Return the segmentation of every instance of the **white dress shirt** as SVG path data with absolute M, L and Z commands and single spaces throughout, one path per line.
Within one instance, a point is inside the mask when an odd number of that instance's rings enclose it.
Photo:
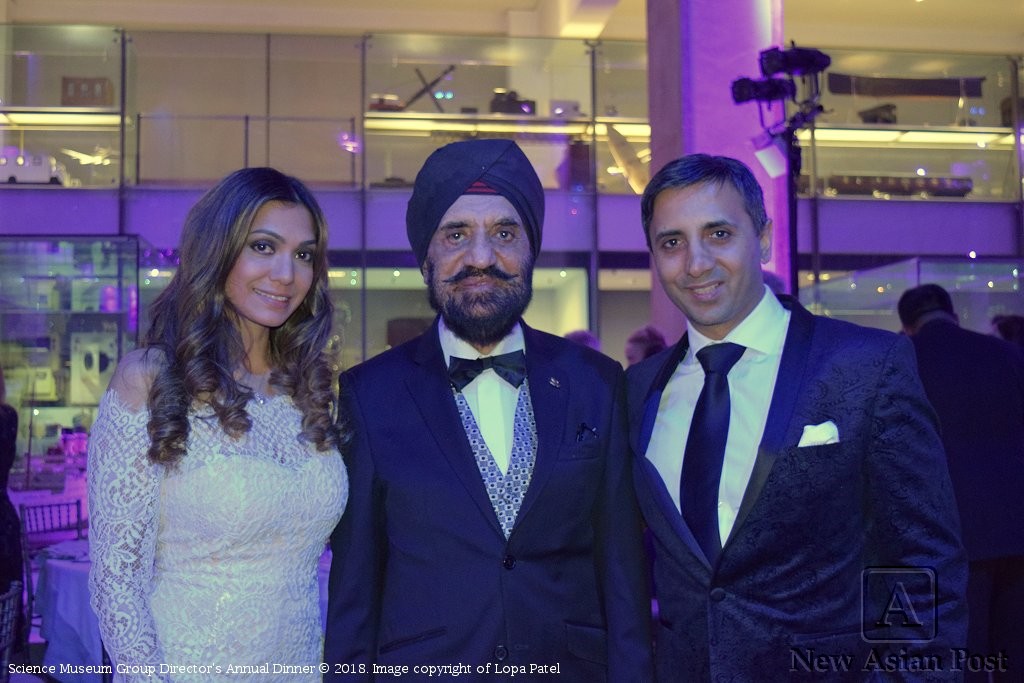
M 766 286 L 764 296 L 752 312 L 723 339 L 746 347 L 746 351 L 729 373 L 730 401 L 730 422 L 719 492 L 718 515 L 720 536 L 723 546 L 731 532 L 750 477 L 765 427 L 777 377 L 790 314 Z M 695 354 L 706 345 L 716 343 L 689 325 L 689 349 L 669 380 L 662 395 L 650 443 L 646 455 L 660 473 L 676 506 L 680 510 L 680 481 L 684 451 L 695 407 L 704 382 L 704 372 Z
M 507 472 L 513 440 L 515 411 L 521 387 L 514 387 L 497 375 L 493 369 L 488 368 L 470 382 L 462 391 L 487 446 L 498 467 L 503 473 Z M 525 349 L 523 333 L 519 324 L 484 357 L 472 345 L 458 337 L 440 319 L 438 329 L 446 368 L 452 356 L 469 359 L 493 356 Z

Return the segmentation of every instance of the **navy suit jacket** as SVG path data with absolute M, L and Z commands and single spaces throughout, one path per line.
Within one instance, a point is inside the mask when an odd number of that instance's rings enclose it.
M 334 672 L 370 672 L 373 664 L 410 666 L 403 679 L 427 680 L 410 667 L 467 663 L 472 669 L 459 680 L 479 680 L 477 665 L 529 680 L 602 681 L 651 681 L 649 598 L 642 545 L 642 523 L 633 488 L 626 428 L 624 374 L 618 363 L 583 346 L 523 326 L 529 388 L 536 421 L 538 444 L 533 476 L 509 539 L 505 540 L 461 422 L 449 382 L 436 325 L 424 335 L 369 360 L 341 375 L 342 417 L 349 421 L 355 438 L 344 452 L 350 479 L 349 505 L 331 540 L 333 552 L 324 658 Z M 532 668 L 558 665 L 557 677 Z M 337 680 L 373 680 L 372 676 L 343 675 Z
M 645 456 L 664 386 L 687 350 L 687 339 L 628 370 L 631 438 L 637 455 L 635 479 L 640 504 L 654 541 L 654 591 L 660 608 L 655 643 L 658 681 L 779 681 L 806 677 L 818 680 L 863 680 L 887 671 L 884 656 L 906 650 L 908 658 L 924 652 L 941 655 L 944 668 L 953 669 L 948 647 L 962 646 L 966 639 L 965 606 L 966 566 L 949 477 L 933 413 L 916 374 L 912 347 L 905 337 L 812 315 L 789 297 L 780 297 L 792 314 L 765 431 L 735 524 L 714 567 L 709 564 L 671 499 L 659 473 Z M 905 590 L 894 597 L 909 597 L 923 628 L 874 628 L 881 616 L 902 627 L 902 616 L 891 613 L 893 580 L 904 579 Z M 797 448 L 804 427 L 831 421 L 838 426 L 840 443 Z M 893 635 L 927 642 L 879 642 Z M 930 575 L 936 578 L 934 597 L 927 594 Z M 896 568 L 896 573 L 880 572 L 873 568 Z M 955 672 L 941 671 L 938 677 L 955 677 Z M 885 672 L 888 681 L 902 672 Z
M 918 368 L 927 396 L 937 412 L 962 525 L 964 542 L 970 561 L 1024 555 L 1024 433 L 1024 355 L 1019 347 L 998 338 L 963 329 L 950 321 L 937 319 L 923 325 L 912 338 L 917 356 Z

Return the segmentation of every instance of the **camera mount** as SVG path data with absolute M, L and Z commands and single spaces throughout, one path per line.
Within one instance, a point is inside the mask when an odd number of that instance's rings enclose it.
M 737 105 L 751 100 L 758 102 L 760 120 L 764 133 L 753 140 L 759 152 L 781 143 L 785 148 L 789 221 L 790 265 L 790 285 L 795 295 L 798 287 L 797 242 L 797 184 L 801 171 L 801 152 L 796 136 L 799 130 L 810 126 L 813 135 L 814 119 L 824 110 L 819 101 L 821 95 L 819 74 L 830 66 L 832 58 L 817 49 L 796 47 L 794 43 L 789 49 L 772 48 L 762 51 L 758 57 L 763 79 L 740 78 L 732 82 L 732 98 Z M 812 173 L 811 183 L 812 215 L 812 270 L 817 284 L 820 271 L 817 220 L 817 194 Z M 772 124 L 766 126 L 764 107 L 778 101 L 783 103 L 783 118 Z M 788 119 L 785 115 L 785 100 L 792 100 L 796 109 Z M 801 83 L 802 99 L 797 99 L 797 76 Z M 778 74 L 785 74 L 787 78 L 778 78 Z

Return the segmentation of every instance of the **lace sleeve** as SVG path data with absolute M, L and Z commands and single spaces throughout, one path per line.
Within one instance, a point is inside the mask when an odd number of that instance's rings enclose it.
M 88 483 L 90 518 L 90 552 L 92 563 L 89 580 L 92 606 L 98 617 L 103 642 L 115 665 L 122 667 L 139 667 L 143 673 L 147 667 L 159 667 L 163 657 L 149 606 L 157 535 L 159 488 L 164 466 L 151 463 L 146 457 L 149 441 L 147 430 L 148 412 L 142 406 L 133 406 L 133 391 L 117 392 L 116 379 L 102 400 L 91 432 L 88 453 Z M 166 680 L 162 676 L 130 673 L 116 679 L 124 682 Z

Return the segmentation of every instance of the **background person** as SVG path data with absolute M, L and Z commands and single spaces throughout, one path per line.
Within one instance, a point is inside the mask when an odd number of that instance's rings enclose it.
M 663 334 L 653 325 L 648 324 L 634 331 L 627 339 L 625 347 L 625 355 L 627 362 L 627 367 L 635 364 L 658 353 L 666 348 L 667 344 Z
M 910 336 L 916 353 L 918 370 L 927 396 L 938 415 L 953 488 L 957 500 L 969 564 L 967 601 L 969 613 L 968 649 L 982 655 L 1006 654 L 1009 671 L 995 673 L 996 680 L 1024 680 L 1024 509 L 1024 350 L 1001 339 L 961 328 L 948 291 L 936 284 L 925 284 L 904 291 L 898 302 L 898 313 L 905 332 Z M 987 681 L 986 672 L 967 672 L 967 680 Z
M 23 582 L 23 560 L 21 544 L 21 529 L 19 516 L 8 494 L 9 476 L 16 457 L 16 444 L 18 428 L 18 415 L 16 410 L 6 402 L 6 386 L 2 367 L 0 367 L 0 593 L 5 593 L 13 581 Z M 16 628 L 19 634 L 23 633 L 24 625 L 23 607 L 19 605 Z M 15 649 L 20 651 L 25 640 L 20 636 L 15 642 Z
M 1003 339 L 1019 346 L 1024 347 L 1024 316 L 1013 314 L 996 315 L 992 319 L 992 325 L 994 333 Z
M 597 336 L 588 330 L 582 329 L 568 332 L 564 335 L 566 339 L 583 345 L 599 352 L 601 351 L 601 343 Z

